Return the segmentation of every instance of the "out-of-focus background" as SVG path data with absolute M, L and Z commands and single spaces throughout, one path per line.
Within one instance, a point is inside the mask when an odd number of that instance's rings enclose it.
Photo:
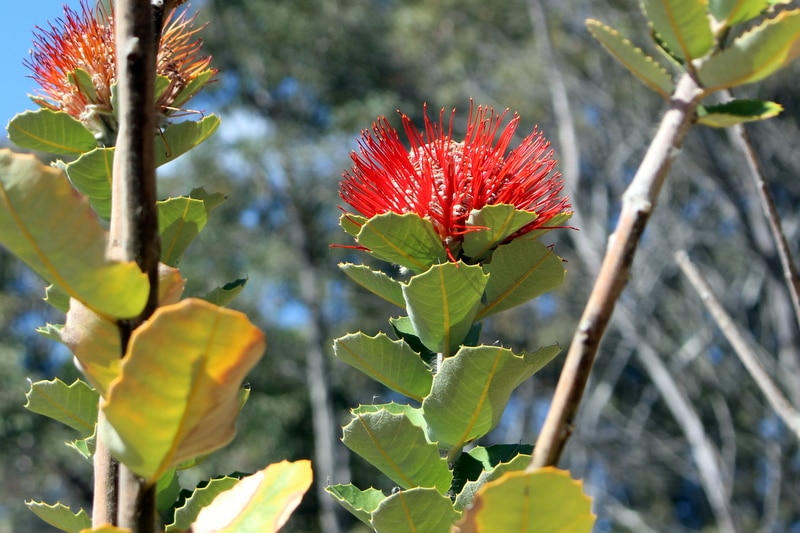
M 583 27 L 590 16 L 615 27 L 639 45 L 648 45 L 648 30 L 635 1 L 541 0 L 416 0 L 208 0 L 192 2 L 208 25 L 203 31 L 206 49 L 220 70 L 217 83 L 189 104 L 192 111 L 222 115 L 222 129 L 200 149 L 160 171 L 160 196 L 181 195 L 198 186 L 229 195 L 181 263 L 189 294 L 201 293 L 238 278 L 249 278 L 245 292 L 233 303 L 268 333 L 268 352 L 248 379 L 253 391 L 240 419 L 236 441 L 181 478 L 184 486 L 232 471 L 252 471 L 280 459 L 312 458 L 318 480 L 286 527 L 285 532 L 353 532 L 365 529 L 318 491 L 327 481 L 390 490 L 392 485 L 338 442 L 348 409 L 360 403 L 387 402 L 387 390 L 331 357 L 331 339 L 358 329 L 375 334 L 399 311 L 355 286 L 336 268 L 339 261 L 365 261 L 363 254 L 329 245 L 348 242 L 337 226 L 337 183 L 360 131 L 382 114 L 397 124 L 397 108 L 419 121 L 424 101 L 432 110 L 457 108 L 456 130 L 463 129 L 471 100 L 521 114 L 520 138 L 538 125 L 552 141 L 576 211 L 573 230 L 552 231 L 543 239 L 568 261 L 567 283 L 560 290 L 489 320 L 483 328 L 483 341 L 530 349 L 557 342 L 567 347 L 619 212 L 620 197 L 642 157 L 666 104 L 606 55 Z M 740 532 L 800 532 L 800 451 L 797 440 L 779 421 L 676 267 L 672 253 L 683 248 L 698 262 L 734 319 L 761 347 L 762 361 L 795 405 L 800 405 L 800 338 L 774 249 L 742 156 L 724 130 L 695 128 L 675 164 L 602 347 L 574 431 L 559 465 L 584 481 L 598 517 L 596 532 L 729 531 L 723 524 L 734 523 Z M 90 508 L 91 467 L 63 444 L 71 430 L 22 409 L 27 381 L 60 377 L 68 382 L 78 376 L 65 349 L 33 333 L 36 326 L 64 320 L 41 301 L 43 282 L 0 250 L 0 531 L 51 532 L 24 507 L 23 500 L 36 499 Z M 787 110 L 778 118 L 749 128 L 764 164 L 791 244 L 798 243 L 800 179 L 798 64 L 739 94 L 780 102 Z M 2 119 L 32 107 L 23 96 L 33 89 L 20 64 L 29 46 L 33 27 L 61 15 L 60 2 L 13 2 L 24 18 L 4 17 L 3 56 Z M 532 443 L 542 422 L 563 360 L 562 355 L 517 391 L 502 422 L 486 441 Z

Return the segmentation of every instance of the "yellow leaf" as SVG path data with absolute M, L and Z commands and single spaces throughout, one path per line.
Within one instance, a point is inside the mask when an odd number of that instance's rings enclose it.
M 102 405 L 107 421 L 97 429 L 103 434 L 110 450 L 122 463 L 152 484 L 168 469 L 184 461 L 220 448 L 232 440 L 235 432 L 234 424 L 240 405 L 239 391 L 242 381 L 261 356 L 266 346 L 264 334 L 249 322 L 244 314 L 194 298 L 157 309 L 151 318 L 133 333 L 127 354 L 122 362 L 119 376 L 110 384 L 107 399 Z

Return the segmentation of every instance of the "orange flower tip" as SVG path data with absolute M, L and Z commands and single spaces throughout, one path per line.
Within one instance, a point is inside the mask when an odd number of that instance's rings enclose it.
M 33 46 L 24 64 L 32 73 L 30 77 L 40 86 L 32 97 L 35 103 L 42 107 L 65 112 L 79 120 L 94 133 L 100 144 L 114 144 L 118 126 L 112 100 L 113 88 L 117 80 L 113 6 L 110 10 L 99 3 L 96 8 L 89 7 L 88 0 L 82 0 L 76 11 L 65 5 L 64 15 L 46 28 L 37 27 L 34 32 Z M 164 127 L 172 117 L 186 112 L 183 105 L 206 84 L 213 81 L 217 71 L 210 66 L 211 57 L 201 55 L 202 41 L 196 35 L 204 26 L 194 27 L 195 15 L 188 16 L 186 11 L 171 9 L 164 18 L 162 35 L 156 61 L 156 74 L 166 80 L 159 88 L 155 104 L 159 127 Z
M 364 130 L 358 142 L 359 149 L 350 154 L 354 165 L 344 173 L 340 186 L 340 197 L 354 210 L 368 219 L 387 212 L 400 214 L 413 213 L 430 221 L 446 248 L 450 259 L 458 260 L 464 236 L 469 232 L 483 230 L 484 226 L 470 225 L 469 218 L 472 212 L 491 205 L 508 204 L 519 210 L 537 213 L 536 219 L 513 234 L 509 240 L 533 231 L 557 228 L 572 213 L 569 198 L 562 194 L 563 180 L 555 168 L 556 164 L 550 144 L 536 128 L 514 149 L 510 145 L 520 121 L 516 113 L 508 122 L 504 122 L 508 109 L 498 114 L 489 106 L 470 106 L 464 140 L 455 140 L 453 135 L 455 110 L 451 112 L 449 121 L 445 121 L 445 109 L 440 110 L 438 122 L 429 118 L 425 103 L 423 128 L 419 130 L 409 116 L 398 111 L 408 146 L 401 141 L 399 134 L 384 117 L 379 117 L 369 130 Z

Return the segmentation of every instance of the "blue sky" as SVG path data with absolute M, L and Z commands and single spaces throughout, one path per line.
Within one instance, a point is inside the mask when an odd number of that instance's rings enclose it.
M 36 107 L 27 96 L 35 87 L 33 80 L 27 77 L 30 73 L 21 62 L 27 57 L 32 43 L 34 26 L 48 27 L 48 22 L 60 17 L 63 13 L 63 6 L 67 5 L 75 9 L 79 6 L 79 0 L 32 0 L 20 1 L 4 1 L 3 15 L 0 19 L 0 64 L 3 73 L 0 85 L 0 124 L 3 128 L 2 137 L 6 137 L 5 126 L 12 117 L 18 113 Z

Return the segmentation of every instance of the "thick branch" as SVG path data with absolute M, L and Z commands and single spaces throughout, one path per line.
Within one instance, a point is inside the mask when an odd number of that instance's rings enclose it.
M 537 441 L 529 470 L 556 464 L 565 444 L 572 432 L 572 427 L 599 345 L 616 303 L 627 281 L 639 239 L 655 206 L 663 182 L 690 128 L 701 91 L 694 79 L 685 74 L 678 83 L 669 108 L 631 184 L 623 196 L 623 205 L 618 226 L 611 238 L 601 269 L 570 346 L 548 415 Z
M 123 357 L 132 332 L 151 314 L 157 305 L 158 283 L 157 275 L 160 252 L 156 199 L 154 144 L 156 125 L 154 101 L 155 67 L 155 40 L 153 14 L 149 0 L 116 0 L 114 11 L 117 58 L 118 108 L 119 131 L 116 146 L 113 170 L 112 203 L 108 256 L 112 260 L 135 261 L 150 280 L 150 291 L 147 304 L 139 317 L 118 321 Z M 108 495 L 104 507 L 109 509 L 116 505 L 118 515 L 112 523 L 129 528 L 136 533 L 155 532 L 155 488 L 144 486 L 143 481 L 120 464 L 117 488 L 96 485 L 96 491 Z M 96 483 L 109 483 L 110 479 L 96 479 Z M 100 516 L 101 510 L 95 507 L 95 517 Z M 104 505 L 96 499 L 95 506 Z M 98 446 L 105 449 L 101 441 Z

